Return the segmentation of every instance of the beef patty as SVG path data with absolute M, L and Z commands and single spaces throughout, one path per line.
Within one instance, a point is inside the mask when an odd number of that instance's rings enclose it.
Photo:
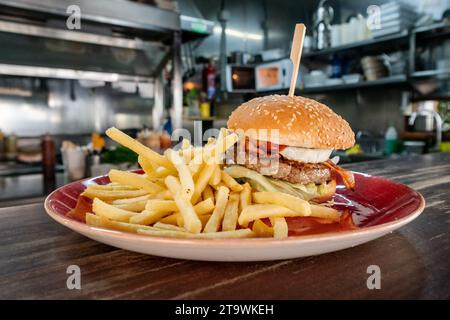
M 300 184 L 306 184 L 311 182 L 319 184 L 329 181 L 331 178 L 331 170 L 326 166 L 320 163 L 307 163 L 294 161 L 279 157 L 277 166 L 274 162 L 265 164 L 258 162 L 255 164 L 246 160 L 245 165 L 249 169 L 257 171 L 264 175 L 277 179 L 285 180 L 291 183 Z

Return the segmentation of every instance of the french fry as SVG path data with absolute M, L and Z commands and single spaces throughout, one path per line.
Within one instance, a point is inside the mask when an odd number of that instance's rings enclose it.
M 114 183 L 110 183 L 105 185 L 93 184 L 88 185 L 88 189 L 89 188 L 95 189 L 108 191 L 119 190 L 137 190 L 138 188 L 131 186 L 118 184 Z
M 238 221 L 241 226 L 245 224 L 258 219 L 274 217 L 292 217 L 303 216 L 303 214 L 292 210 L 282 206 L 270 204 L 253 204 L 255 205 L 250 205 L 244 208 L 239 217 Z
M 168 200 L 152 199 L 147 201 L 145 208 L 145 210 L 150 211 L 152 211 L 173 212 L 177 210 L 177 207 L 174 200 Z
M 181 196 L 181 186 L 177 179 L 172 176 L 168 176 L 165 181 L 168 188 L 174 195 L 174 199 L 179 211 L 183 218 L 184 222 L 184 226 L 187 231 L 194 233 L 201 233 L 202 225 L 191 203 L 185 198 Z
M 207 154 L 206 153 L 206 158 L 205 162 L 210 163 L 214 163 L 218 164 L 221 162 L 221 158 L 227 150 L 235 144 L 238 140 L 238 135 L 234 133 L 231 133 L 222 138 L 223 137 L 219 137 L 214 145 L 214 149 L 211 153 Z
M 208 184 L 208 182 L 210 179 L 216 167 L 215 165 L 206 165 L 200 172 L 195 182 L 194 193 L 192 197 L 191 201 L 194 205 L 198 201 L 201 195 L 201 194 Z
M 146 190 L 148 193 L 153 194 L 163 191 L 161 187 L 142 176 L 142 175 L 131 172 L 112 169 L 108 175 L 111 181 L 129 185 L 142 189 Z
M 207 145 L 203 147 L 202 152 L 195 154 L 190 163 L 189 164 L 189 169 L 194 176 L 199 170 L 204 161 L 208 164 L 219 164 L 220 158 L 226 151 L 228 149 L 238 141 L 238 136 L 234 133 L 224 137 L 223 132 L 221 132 L 217 140 L 210 143 L 209 140 Z
M 162 188 L 162 190 L 166 189 L 165 182 L 164 183 L 164 178 L 148 178 L 148 177 L 146 178 Z
M 294 196 L 287 194 L 279 192 L 254 192 L 253 195 L 253 202 L 260 204 L 273 204 L 285 207 L 297 212 L 304 216 L 308 216 L 311 215 L 311 208 L 309 202 Z
M 204 190 L 203 191 L 202 196 L 203 200 L 211 199 L 213 202 L 214 205 L 214 194 L 213 190 L 210 185 L 206 185 Z
M 172 212 L 168 211 L 151 211 L 145 210 L 131 217 L 130 216 L 129 222 L 134 224 L 145 225 L 150 225 L 155 223 L 163 218 L 167 216 Z
M 340 213 L 336 210 L 332 208 L 321 205 L 319 205 L 311 204 L 311 217 L 316 217 L 334 221 L 334 222 L 338 222 L 340 219 Z
M 215 207 L 213 202 L 212 199 L 207 199 L 205 200 L 200 202 L 195 205 L 194 208 L 195 211 L 202 223 L 202 226 L 206 224 L 205 220 L 205 216 L 210 216 L 210 213 L 213 212 L 213 211 Z M 171 223 L 173 224 L 177 224 L 179 226 L 183 226 L 184 224 L 183 218 L 179 212 L 173 214 L 176 216 L 174 218 L 175 223 Z
M 199 216 L 199 218 L 201 222 L 203 227 L 206 226 L 206 225 L 209 220 L 211 216 L 211 214 L 207 214 Z
M 286 221 L 284 217 L 274 217 L 270 219 L 273 226 L 273 234 L 275 239 L 284 239 L 288 237 L 288 226 Z
M 161 166 L 171 169 L 175 169 L 171 162 L 168 159 L 147 147 L 143 145 L 136 140 L 127 135 L 121 131 L 114 127 L 112 127 L 106 130 L 106 135 L 118 143 L 126 147 L 140 155 L 141 155 L 150 161 L 156 163 Z
M 109 229 L 133 233 L 137 233 L 137 229 L 154 230 L 159 230 L 152 227 L 133 224 L 129 223 L 121 222 L 114 221 L 107 218 L 90 213 L 86 213 L 86 224 L 93 227 Z
M 273 237 L 274 232 L 273 228 L 268 226 L 262 221 L 258 219 L 259 220 L 255 220 L 252 227 L 253 232 L 259 237 Z
M 181 149 L 179 150 L 180 152 L 180 154 L 183 159 L 185 164 L 189 164 L 190 160 L 192 159 L 193 153 L 193 148 L 189 140 L 185 138 L 182 141 Z
M 149 195 L 146 195 L 137 197 L 132 198 L 128 198 L 120 199 L 113 200 L 111 204 L 115 205 L 130 204 L 128 203 L 138 202 L 142 202 L 146 203 L 150 198 L 150 196 Z
M 207 233 L 202 233 L 196 234 L 185 232 L 166 230 L 160 230 L 138 229 L 138 234 L 149 235 L 147 236 L 166 237 L 191 238 L 198 239 L 212 239 L 235 238 L 251 238 L 255 236 L 254 232 L 250 229 L 242 229 L 231 231 L 227 231 Z
M 172 176 L 169 176 L 165 178 L 165 183 L 168 189 L 172 195 L 174 195 L 180 192 L 181 192 L 181 186 L 179 181 L 176 177 Z
M 165 154 L 169 159 L 175 167 L 178 172 L 179 177 L 181 184 L 181 195 L 187 200 L 191 199 L 194 192 L 195 188 L 194 182 L 192 178 L 191 173 L 181 157 L 180 157 L 178 153 L 171 149 L 167 149 Z
M 141 196 L 148 195 L 148 192 L 145 190 L 100 190 L 87 187 L 80 195 L 87 197 L 91 199 L 98 198 L 106 201 L 110 201 L 118 199 L 133 198 Z
M 211 164 L 214 166 L 214 170 L 210 178 L 208 183 L 213 186 L 215 186 L 219 184 L 221 180 L 221 170 L 219 165 L 217 164 Z
M 237 223 L 238 217 L 239 195 L 240 194 L 233 193 L 231 194 L 230 194 L 228 203 L 227 203 L 222 223 L 222 231 L 227 231 L 236 230 Z
M 139 155 L 138 158 L 138 162 L 141 167 L 147 175 L 150 175 L 155 172 L 155 171 L 151 163 L 148 159 L 141 155 Z
M 239 213 L 241 213 L 243 209 L 249 205 L 251 205 L 252 201 L 251 187 L 249 183 L 247 181 L 243 186 L 243 190 L 240 194 L 239 209 Z M 247 227 L 248 225 L 248 223 L 245 223 L 240 226 Z
M 245 183 L 243 186 L 243 189 L 240 195 L 239 211 L 241 211 L 246 207 L 252 203 L 251 187 L 249 183 Z
M 123 222 L 128 222 L 131 217 L 138 214 L 134 212 L 121 209 L 109 204 L 108 204 L 97 198 L 95 198 L 92 205 L 92 209 L 95 214 L 113 220 Z
M 181 228 L 184 227 L 184 220 L 181 214 L 180 214 L 177 216 L 176 225 Z M 202 225 L 203 227 L 203 224 Z
M 158 167 L 156 170 L 150 173 L 147 173 L 148 178 L 152 179 L 153 178 L 164 178 L 168 176 L 169 175 L 174 175 L 178 172 L 174 169 L 170 169 L 163 167 Z
M 172 200 L 173 200 L 173 196 L 171 192 L 169 190 L 165 190 L 155 195 L 154 196 L 155 199 Z
M 228 187 L 222 186 L 218 191 L 216 197 L 216 205 L 214 210 L 203 231 L 205 233 L 213 232 L 217 232 L 221 224 L 222 219 L 224 215 L 228 199 L 229 191 Z
M 144 210 L 147 202 L 146 200 L 144 201 L 139 201 L 121 204 L 112 204 L 116 207 L 124 210 L 136 212 L 140 212 Z
M 190 139 L 183 138 L 182 142 L 181 147 L 182 150 L 190 148 L 192 146 L 189 140 Z
M 174 213 L 159 220 L 159 222 L 167 224 L 176 225 L 177 225 L 177 217 L 182 215 L 180 215 L 180 213 L 176 212 L 178 213 Z
M 235 192 L 240 192 L 243 190 L 243 186 L 239 184 L 236 180 L 224 171 L 221 171 L 221 179 L 227 187 L 231 190 Z
M 204 157 L 205 153 L 210 153 L 214 150 L 212 145 L 206 145 L 206 146 L 200 149 L 194 149 L 194 155 L 190 162 L 189 161 L 188 167 L 192 175 L 193 175 L 197 174 L 204 162 Z
M 211 214 L 203 214 L 205 215 L 200 215 L 199 218 L 201 222 L 203 227 L 204 227 L 210 218 L 211 216 Z M 176 222 L 172 224 L 175 224 L 180 227 L 183 227 L 184 225 L 184 221 L 182 217 L 179 213 L 176 213 Z
M 226 187 L 229 188 L 222 182 L 219 183 L 215 185 L 212 185 L 212 188 L 217 191 L 222 187 Z
M 202 215 L 208 214 L 213 212 L 214 208 L 215 208 L 213 200 L 210 198 L 208 199 L 207 199 L 197 203 L 198 204 L 194 205 L 194 209 L 197 215 L 201 216 Z
M 186 149 L 181 149 L 180 151 L 180 155 L 183 160 L 183 161 L 187 166 L 191 160 L 193 156 L 193 149 L 194 148 L 190 147 Z
M 240 230 L 226 231 L 207 233 L 202 233 L 194 236 L 197 238 L 213 239 L 234 238 L 251 238 L 255 237 L 255 235 L 251 229 L 238 229 Z
M 170 230 L 174 231 L 187 232 L 185 228 L 174 226 L 176 225 L 161 223 L 163 222 L 158 222 L 153 225 L 154 228 L 165 230 Z

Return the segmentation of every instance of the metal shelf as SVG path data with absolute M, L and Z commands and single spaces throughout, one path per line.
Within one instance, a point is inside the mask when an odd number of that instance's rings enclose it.
M 296 94 L 307 94 L 324 93 L 336 91 L 342 91 L 350 89 L 358 89 L 390 85 L 408 85 L 409 83 L 408 79 L 406 75 L 397 75 L 376 80 L 368 81 L 363 81 L 355 83 L 342 84 L 336 85 L 327 85 L 310 87 L 298 88 L 296 90 Z M 258 95 L 273 94 L 285 94 L 289 89 L 285 89 L 283 90 L 276 90 L 259 92 L 255 93 Z
M 417 71 L 413 73 L 412 73 L 411 77 L 414 78 L 429 78 L 439 76 L 443 76 L 447 75 L 447 77 L 450 77 L 450 69 L 445 69 L 441 70 L 429 70 Z
M 377 50 L 381 47 L 385 48 L 387 44 L 392 43 L 396 45 L 402 45 L 406 46 L 408 43 L 408 33 L 405 29 L 402 33 L 384 37 L 380 38 L 371 39 L 365 40 L 343 45 L 330 48 L 318 51 L 313 51 L 302 54 L 302 59 L 309 59 L 326 56 L 330 55 L 334 53 L 341 53 L 350 51 L 361 50 L 365 52 L 372 52 Z
M 305 94 L 312 93 L 324 93 L 334 91 L 339 91 L 343 90 L 364 88 L 380 86 L 391 85 L 400 85 L 408 83 L 406 75 L 400 75 L 396 76 L 393 76 L 376 80 L 368 81 L 364 81 L 356 83 L 344 84 L 334 85 L 330 86 L 306 87 L 300 90 L 300 92 Z
M 438 22 L 440 23 L 436 23 L 412 29 L 412 33 L 416 33 L 416 34 L 429 32 L 433 32 L 440 29 L 445 28 L 450 28 L 450 23 Z

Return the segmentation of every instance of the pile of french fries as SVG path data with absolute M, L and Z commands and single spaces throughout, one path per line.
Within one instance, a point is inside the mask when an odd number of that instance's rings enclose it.
M 109 171 L 110 183 L 105 185 L 90 184 L 81 195 L 93 199 L 92 213 L 86 213 L 86 223 L 90 226 L 153 236 L 192 238 L 234 238 L 273 237 L 279 239 L 288 238 L 288 226 L 285 217 L 308 216 L 322 218 L 332 221 L 339 221 L 340 213 L 329 207 L 312 204 L 299 198 L 279 192 L 254 192 L 248 183 L 241 184 L 223 170 L 223 159 L 227 150 L 238 141 L 238 135 L 223 128 L 216 139 L 211 138 L 204 147 L 194 147 L 186 139 L 179 150 L 169 149 L 162 155 L 146 147 L 116 128 L 110 128 L 105 132 L 111 139 L 139 154 L 138 161 L 145 174 L 114 170 Z M 270 225 L 262 220 L 270 221 Z

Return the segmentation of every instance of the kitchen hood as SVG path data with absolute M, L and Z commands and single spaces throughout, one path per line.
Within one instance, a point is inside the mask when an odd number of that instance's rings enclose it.
M 150 82 L 158 75 L 170 56 L 172 51 L 174 34 L 181 31 L 179 13 L 125 0 L 12 0 L 0 0 L 0 43 L 4 45 L 0 51 L 0 74 L 31 77 L 75 79 L 84 80 Z M 81 13 L 81 30 L 69 30 L 66 26 L 67 8 L 72 5 L 79 6 Z

